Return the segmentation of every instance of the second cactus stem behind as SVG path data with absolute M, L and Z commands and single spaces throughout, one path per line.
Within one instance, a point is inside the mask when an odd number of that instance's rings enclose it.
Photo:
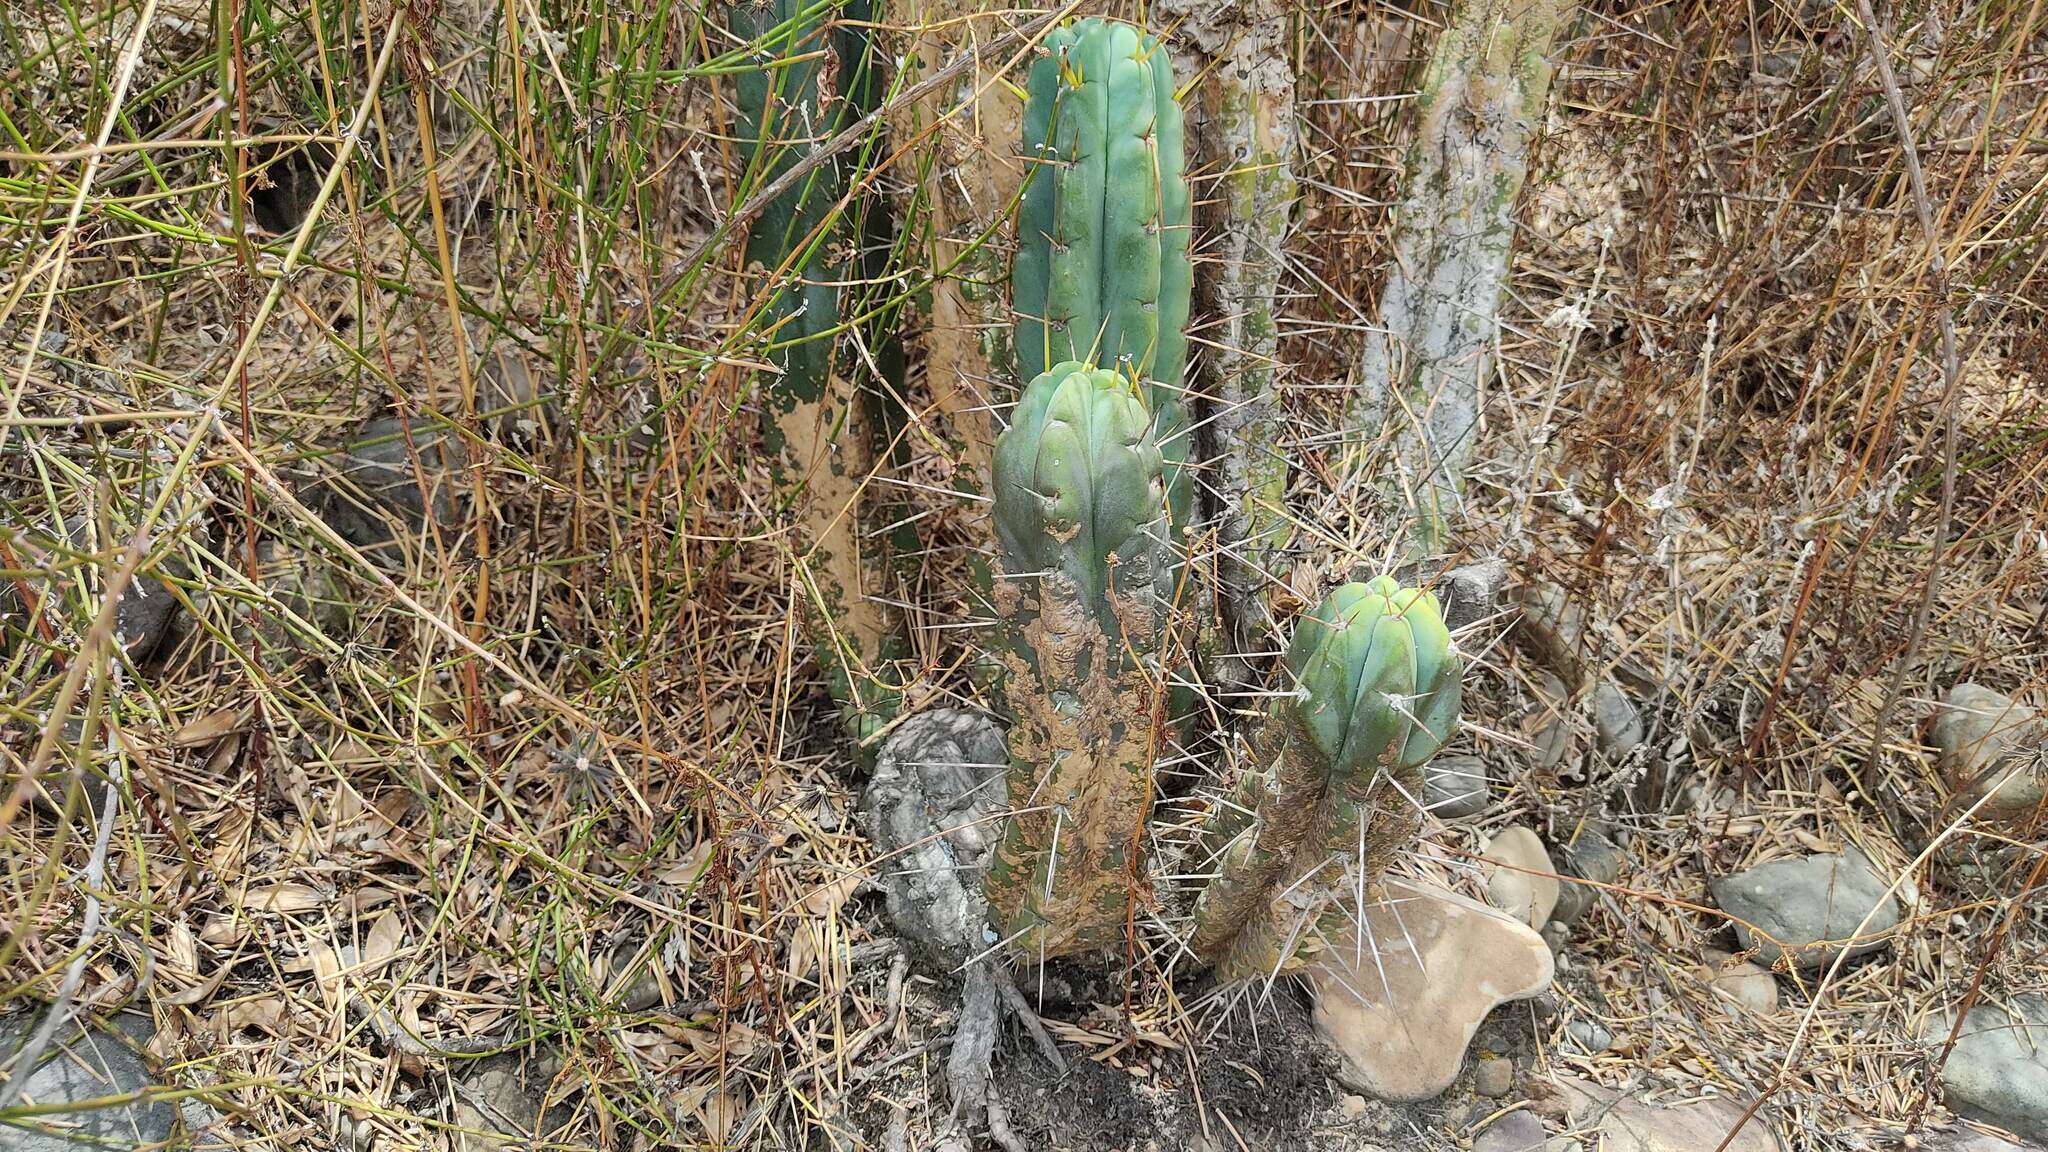
M 834 348 L 854 341 L 835 334 L 867 305 L 859 295 L 877 271 L 854 262 L 848 254 L 875 247 L 875 218 L 860 219 L 861 197 L 844 204 L 849 171 L 835 157 L 769 201 L 748 233 L 745 257 L 757 295 L 754 329 L 767 337 L 766 355 L 780 371 L 766 379 L 766 439 L 775 473 L 778 499 L 797 520 L 798 597 L 820 669 L 856 745 L 887 725 L 901 707 L 897 664 L 905 655 L 903 639 L 883 601 L 890 590 L 886 540 L 867 526 L 886 521 L 870 483 L 886 423 L 881 384 L 868 377 L 871 364 L 888 373 L 901 357 L 887 325 L 894 311 L 880 307 L 858 341 L 873 357 L 836 356 Z M 756 66 L 738 70 L 734 78 L 739 139 L 751 148 L 739 190 L 750 196 L 794 168 L 871 106 L 879 92 L 865 25 L 871 13 L 869 0 L 848 0 L 835 8 L 804 0 L 733 0 L 727 10 L 733 34 L 755 44 Z
M 1188 524 L 1193 488 L 1180 469 L 1188 454 L 1183 379 L 1192 279 L 1190 259 L 1191 203 L 1185 177 L 1183 124 L 1167 53 L 1157 40 L 1125 24 L 1091 18 L 1057 28 L 1046 40 L 1047 53 L 1030 70 L 1023 130 L 1027 171 L 1012 279 L 1020 378 L 1031 379 L 1053 364 L 1071 360 L 1117 370 L 1146 383 L 1146 403 L 1155 418 L 1175 530 Z
M 1002 561 L 994 589 L 1003 696 L 1014 721 L 1009 732 L 1011 822 L 986 878 L 991 910 L 1014 955 L 1035 959 L 1101 948 L 1121 940 L 1140 876 L 1142 835 L 1152 801 L 1152 769 L 1163 712 L 1160 655 L 1166 643 L 1173 555 L 1167 527 L 1162 462 L 1151 415 L 1134 383 L 1110 371 L 1071 362 L 1056 365 L 1029 383 L 996 446 L 993 464 L 994 513 Z
M 1299 689 L 1274 710 L 1257 778 L 1231 804 L 1221 805 L 1205 831 L 1205 845 L 1219 872 L 1198 903 L 1192 949 L 1226 980 L 1266 977 L 1296 966 L 1317 947 L 1325 912 L 1351 888 L 1375 884 L 1395 854 L 1412 840 L 1417 827 L 1422 765 L 1454 734 L 1461 700 L 1461 665 L 1433 595 L 1384 577 L 1340 587 L 1299 623 L 1284 660 Z

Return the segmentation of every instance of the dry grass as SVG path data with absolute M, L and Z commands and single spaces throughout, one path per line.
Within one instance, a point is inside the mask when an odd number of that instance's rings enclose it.
M 464 1128 L 512 1127 L 465 1096 L 479 1064 L 512 1053 L 546 1099 L 545 1147 L 856 1146 L 898 1124 L 913 1143 L 943 1118 L 944 990 L 907 973 L 861 883 L 872 863 L 850 816 L 853 779 L 790 607 L 802 563 L 757 444 L 760 335 L 743 322 L 748 285 L 731 245 L 685 263 L 746 182 L 732 141 L 721 26 L 687 5 L 414 4 L 223 8 L 173 3 L 29 7 L 0 16 L 0 344 L 0 566 L 7 576 L 0 731 L 0 997 L 27 1010 L 56 996 L 77 959 L 76 1007 L 149 1013 L 170 1096 L 196 1092 L 217 1116 L 201 1146 L 441 1147 Z M 1590 7 L 1571 29 L 1530 188 L 1464 541 L 1587 605 L 1591 655 L 1643 701 L 1661 769 L 1588 760 L 1582 777 L 1539 770 L 1515 740 L 1537 662 L 1509 642 L 1489 646 L 1471 689 L 1474 751 L 1515 767 L 1490 826 L 1528 820 L 1554 840 L 1596 815 L 1630 831 L 1630 867 L 1573 944 L 1606 1004 L 1568 1000 L 1558 1020 L 1600 1015 L 1620 1042 L 1580 1071 L 1669 1093 L 1756 1093 L 1797 1148 L 1873 1147 L 1921 1110 L 1930 1050 L 1911 1030 L 1983 980 L 2000 995 L 2048 985 L 2038 910 L 1995 938 L 2042 844 L 2039 830 L 1962 825 L 1964 847 L 2019 843 L 1996 881 L 1965 882 L 1947 852 L 1903 885 L 1910 921 L 1885 961 L 1852 968 L 1768 1021 L 1729 1014 L 1691 973 L 1721 924 L 1702 908 L 1709 873 L 1778 854 L 1853 843 L 1898 870 L 1955 817 L 1917 732 L 1934 693 L 1963 678 L 2026 696 L 2048 690 L 2048 418 L 2041 379 L 2047 97 L 2040 14 L 2024 2 L 1918 7 L 1886 28 L 1926 169 L 1964 370 L 1946 397 L 1926 255 L 1882 91 L 1846 8 L 1759 3 Z M 1306 150 L 1285 328 L 1300 596 L 1389 554 L 1395 535 L 1341 483 L 1359 446 L 1335 422 L 1373 306 L 1410 89 L 1431 23 L 1379 2 L 1306 11 L 1296 42 Z M 974 531 L 945 442 L 909 426 L 895 478 L 924 543 L 903 567 L 919 701 L 972 698 L 964 553 Z M 309 510 L 351 430 L 394 411 L 447 438 L 456 508 L 392 556 L 362 557 Z M 1060 1033 L 1108 1051 L 1191 1036 L 1162 948 L 1140 952 L 1129 1022 Z M 102 606 L 130 572 L 183 604 L 181 631 L 146 660 L 118 653 Z M 880 177 L 915 238 L 922 142 Z M 1944 421 L 1959 426 L 1951 530 L 1937 538 Z M 316 229 L 293 219 L 341 149 L 351 150 Z M 1431 856 L 1457 861 L 1481 830 L 1437 829 Z M 1906 643 L 1919 587 L 1937 580 L 1926 636 Z M 1906 685 L 1865 765 L 1894 668 Z M 894 258 L 913 289 L 929 275 L 909 243 Z M 933 410 L 913 358 L 908 407 Z

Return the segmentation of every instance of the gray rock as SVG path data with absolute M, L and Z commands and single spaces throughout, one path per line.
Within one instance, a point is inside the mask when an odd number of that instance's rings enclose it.
M 1514 1089 L 1515 1069 L 1511 1060 L 1499 1057 L 1489 1058 L 1481 1057 L 1474 1068 L 1474 1091 L 1482 1097 L 1496 1098 L 1504 1096 Z
M 1560 886 L 1552 863 L 1536 833 L 1527 827 L 1509 826 L 1491 838 L 1482 855 L 1481 873 L 1487 883 L 1487 902 L 1535 929 L 1547 923 L 1557 902 Z
M 1571 844 L 1559 844 L 1552 852 L 1562 875 L 1604 884 L 1614 883 L 1627 860 L 1622 852 L 1605 834 L 1600 825 L 1588 824 L 1580 829 Z M 1592 886 L 1565 881 L 1562 885 L 1552 916 L 1552 922 L 1568 926 L 1574 923 L 1599 899 L 1600 890 Z
M 1475 756 L 1445 756 L 1431 760 L 1423 767 L 1425 788 L 1424 802 L 1432 813 L 1446 821 L 1464 819 L 1478 814 L 1485 809 L 1489 799 L 1487 770 L 1484 761 Z
M 257 630 L 266 652 L 308 650 L 299 640 L 308 626 L 330 639 L 345 640 L 353 629 L 354 613 L 352 597 L 339 571 L 320 551 L 302 551 L 282 541 L 266 540 L 258 545 L 258 578 L 270 602 L 256 606 Z M 245 614 L 238 609 L 235 614 L 236 636 L 247 637 Z
M 1745 922 L 1734 925 L 1743 950 L 1755 949 L 1764 963 L 1774 964 L 1789 949 L 1797 966 L 1811 970 L 1831 963 L 1842 946 L 1854 957 L 1884 948 L 1900 917 L 1896 899 L 1886 893 L 1887 883 L 1861 853 L 1851 849 L 1841 854 L 1820 854 L 1770 862 L 1712 882 L 1711 889 L 1720 908 Z M 1841 944 L 1855 933 L 1867 914 L 1872 915 L 1854 944 Z M 1764 940 L 1749 928 L 1752 923 L 1772 938 Z
M 1762 53 L 1757 60 L 1757 73 L 1774 79 L 1789 80 L 1798 74 L 1805 52 L 1796 48 L 1785 48 Z
M 1930 1137 L 1922 1145 L 1926 1152 L 2043 1152 L 2040 1146 L 2033 1144 L 2021 1144 L 1999 1137 L 1967 1130 L 1954 1133 L 1944 1133 Z
M 73 1104 L 137 1092 L 159 1083 L 134 1046 L 149 1035 L 148 1021 L 129 1016 L 119 1032 L 95 1026 L 61 1028 L 27 1076 L 22 1102 L 45 1106 Z M 11 1152 L 73 1152 L 82 1147 L 139 1147 L 169 1141 L 179 1114 L 171 1102 L 144 1099 L 135 1102 L 51 1113 L 0 1125 L 0 1146 Z M 40 1010 L 0 1020 L 0 1064 L 12 1059 L 42 1023 Z
M 1517 1109 L 1500 1117 L 1478 1134 L 1472 1145 L 1472 1152 L 1544 1152 L 1548 1135 L 1540 1118 L 1526 1110 Z
M 1539 763 L 1544 769 L 1556 769 L 1572 751 L 1573 739 L 1569 717 L 1570 690 L 1563 680 L 1548 671 L 1540 670 L 1535 674 L 1540 688 L 1536 714 L 1531 719 L 1533 730 L 1531 737 Z
M 1728 1097 L 1709 1097 L 1682 1104 L 1655 1104 L 1563 1074 L 1553 1074 L 1552 1078 L 1567 1098 L 1567 1110 L 1573 1127 L 1595 1134 L 1601 1152 L 1708 1152 L 1718 1148 L 1730 1152 L 1778 1152 L 1778 1145 L 1763 1109 L 1746 1116 L 1743 1104 Z
M 1599 1022 L 1586 1019 L 1579 1019 L 1568 1022 L 1566 1026 L 1566 1034 L 1588 1054 L 1597 1054 L 1605 1051 L 1614 1043 L 1611 1031 Z
M 140 664 L 161 651 L 177 632 L 182 616 L 182 605 L 172 593 L 166 575 L 189 576 L 189 569 L 174 551 L 168 555 L 157 553 L 163 565 L 146 558 L 125 586 L 115 611 L 114 637 L 130 660 Z M 98 576 L 87 583 L 90 599 L 82 608 L 87 624 L 99 607 L 105 580 L 113 575 L 124 561 L 130 527 L 119 522 L 111 527 L 112 539 L 96 539 L 86 518 L 72 517 L 63 520 L 65 540 L 56 546 L 46 534 L 32 532 L 29 538 L 38 550 L 53 548 L 92 553 L 102 558 Z M 79 592 L 68 574 L 61 583 L 32 578 L 29 584 L 53 620 L 71 611 Z M 20 612 L 20 601 L 13 580 L 0 581 L 0 613 L 12 614 Z M 159 538 L 171 530 L 159 528 Z
M 545 431 L 558 412 L 557 396 L 542 393 L 524 352 L 515 346 L 502 343 L 482 359 L 479 379 L 482 386 L 478 406 L 491 435 L 502 441 L 521 442 L 533 439 Z
M 1578 602 L 1562 588 L 1553 584 L 1543 583 L 1528 586 L 1522 590 L 1519 630 L 1525 641 L 1550 669 L 1572 682 L 1582 682 L 1589 643 L 1584 613 Z
M 179 1112 L 186 1132 L 191 1138 L 190 1152 L 221 1152 L 242 1142 L 226 1129 L 224 1114 L 197 1097 L 185 1097 L 179 1104 Z
M 554 1071 L 542 1063 L 517 1053 L 501 1053 L 454 1068 L 452 1121 L 461 1131 L 452 1134 L 450 1145 L 454 1152 L 510 1152 L 535 1146 L 535 1134 L 545 1135 L 571 1119 L 571 1110 L 560 1103 L 543 1112 L 541 1104 Z
M 1956 791 L 1959 805 L 1968 806 L 1989 795 L 1980 813 L 1995 816 L 2026 816 L 2039 808 L 2048 789 L 2048 728 L 2031 708 L 1991 689 L 1966 681 L 1950 689 L 1929 733 L 1938 751 L 1938 765 Z
M 157 652 L 172 634 L 182 607 L 164 582 L 139 570 L 123 592 L 115 614 L 117 639 L 132 660 L 144 661 Z
M 1553 909 L 1552 918 L 1546 929 L 1553 925 L 1566 931 L 1579 920 L 1598 900 L 1598 890 L 1566 880 L 1561 883 L 1559 897 Z M 1570 868 L 1560 865 L 1560 874 L 1570 875 Z
M 1609 759 L 1618 761 L 1627 757 L 1644 742 L 1644 727 L 1637 707 L 1612 679 L 1602 678 L 1595 683 L 1591 699 L 1596 737 L 1600 749 Z
M 661 960 L 659 953 L 634 968 L 633 961 L 639 949 L 628 943 L 615 949 L 607 966 L 607 977 L 611 995 L 616 996 L 621 1010 L 628 1013 L 646 1012 L 659 1006 L 665 1001 L 661 979 L 655 967 Z
M 375 1152 L 378 1144 L 378 1137 L 375 1129 L 366 1121 L 360 1121 L 344 1111 L 339 1118 L 340 1147 L 348 1152 Z
M 418 540 L 431 523 L 452 530 L 458 517 L 456 497 L 462 481 L 463 445 L 446 430 L 428 421 L 414 421 L 408 434 L 405 424 L 393 416 L 367 422 L 332 458 L 335 475 L 321 480 L 318 501 L 323 518 L 349 543 L 361 549 L 382 549 L 400 539 Z
M 1008 758 L 1002 727 L 987 715 L 964 709 L 941 709 L 914 716 L 895 729 L 884 744 L 861 805 L 869 838 L 885 860 L 876 874 L 890 922 L 905 941 L 950 968 L 989 947 L 986 904 L 981 891 L 981 873 L 1003 830 L 997 817 L 1008 803 L 1002 782 Z
M 1940 1075 L 1949 1105 L 1957 1111 L 1997 1124 L 2031 1140 L 2048 1141 L 2048 998 L 2036 993 L 2016 995 L 2002 1005 L 1980 1004 L 1972 1009 Z M 1937 1043 L 1953 1023 L 1952 1017 L 1944 1021 L 1941 1035 L 1927 1038 Z
M 1436 586 L 1446 626 L 1454 632 L 1488 621 L 1501 611 L 1501 599 L 1508 575 L 1507 561 L 1502 558 L 1493 558 L 1453 568 L 1443 573 Z M 1497 625 L 1489 631 L 1497 632 L 1501 630 Z

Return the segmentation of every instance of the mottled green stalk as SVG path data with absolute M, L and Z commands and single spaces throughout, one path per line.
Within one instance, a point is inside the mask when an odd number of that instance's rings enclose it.
M 1299 623 L 1284 661 L 1299 690 L 1275 708 L 1258 776 L 1237 805 L 1221 807 L 1204 834 L 1220 872 L 1198 902 L 1192 948 L 1229 980 L 1272 974 L 1297 963 L 1314 945 L 1319 921 L 1345 876 L 1360 884 L 1375 882 L 1395 854 L 1413 839 L 1419 812 L 1414 801 L 1422 793 L 1421 767 L 1455 731 L 1461 696 L 1461 659 L 1453 648 L 1434 595 L 1382 577 L 1341 587 Z M 1242 809 L 1254 806 L 1257 814 L 1248 821 Z
M 1189 454 L 1183 380 L 1192 273 L 1189 255 L 1191 204 L 1184 169 L 1183 127 L 1168 56 L 1156 40 L 1127 25 L 1093 18 L 1062 26 L 1046 39 L 1047 52 L 1030 70 L 1024 122 L 1024 156 L 1035 165 L 1026 179 L 1012 280 L 1020 377 L 1030 379 L 1059 362 L 1073 361 L 1113 368 L 1145 383 L 1147 403 L 1155 417 L 1175 529 L 1188 525 L 1193 489 L 1181 466 Z
M 1377 327 L 1368 339 L 1347 425 L 1382 443 L 1377 486 L 1389 506 L 1403 511 L 1415 558 L 1442 552 L 1446 533 L 1458 514 L 1465 468 L 1477 429 L 1481 383 L 1489 375 L 1498 328 L 1497 307 L 1507 277 L 1515 203 L 1525 179 L 1528 143 L 1546 102 L 1551 76 L 1547 53 L 1570 5 L 1559 0 L 1461 0 L 1439 39 L 1426 71 Z
M 1141 865 L 1142 830 L 1152 802 L 1152 769 L 1162 717 L 1161 657 L 1166 647 L 1174 550 L 1168 536 L 1162 456 L 1137 385 L 1115 373 L 1071 362 L 1057 365 L 1029 383 L 994 451 L 994 510 L 1002 567 L 994 586 L 1003 695 L 1013 721 L 1009 733 L 1011 822 L 987 876 L 992 913 L 1015 954 L 1035 958 L 1100 948 L 1121 938 Z
M 1205 273 L 1196 289 L 1202 325 L 1212 342 L 1197 365 L 1193 390 L 1209 404 L 1198 445 L 1209 465 L 1204 484 L 1216 533 L 1216 599 L 1226 636 L 1208 646 L 1227 649 L 1230 657 L 1210 664 L 1225 686 L 1250 686 L 1267 663 L 1250 654 L 1271 651 L 1267 590 L 1285 580 L 1290 523 L 1284 511 L 1289 452 L 1282 439 L 1286 416 L 1279 397 L 1285 368 L 1279 358 L 1278 293 L 1297 190 L 1293 169 L 1297 125 L 1290 14 L 1278 0 L 1247 0 L 1223 5 L 1204 0 L 1162 0 L 1159 10 L 1185 51 L 1184 68 L 1196 78 L 1186 99 L 1190 166 L 1221 175 L 1201 206 Z
M 881 416 L 874 389 L 860 387 L 868 363 L 835 355 L 843 285 L 861 274 L 844 260 L 864 234 L 855 214 L 841 206 L 847 175 L 837 159 L 819 166 L 764 208 L 749 234 L 744 255 L 756 290 L 754 329 L 766 336 L 768 358 L 781 370 L 767 382 L 768 446 L 774 457 L 780 497 L 802 526 L 797 552 L 797 590 L 821 670 L 854 738 L 863 739 L 894 717 L 901 697 L 889 668 L 902 646 L 888 614 L 876 598 L 886 587 L 887 569 L 880 545 L 863 541 L 862 526 L 874 517 L 867 477 L 876 464 Z M 751 144 L 745 189 L 762 188 L 856 119 L 878 91 L 863 29 L 825 22 L 834 10 L 811 0 L 749 0 L 729 8 L 732 32 L 759 45 L 761 68 L 735 74 L 739 138 Z M 895 348 L 878 333 L 866 342 L 880 361 L 893 362 Z M 844 6 L 847 20 L 866 20 L 868 0 L 853 0 Z M 827 74 L 837 81 L 837 91 L 823 90 Z

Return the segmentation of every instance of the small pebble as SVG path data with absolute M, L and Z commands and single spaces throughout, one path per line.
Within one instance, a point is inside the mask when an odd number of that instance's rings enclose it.
M 1768 970 L 1748 961 L 1735 962 L 1726 952 L 1708 950 L 1707 959 L 1712 972 L 1711 985 L 1733 1003 L 1754 1014 L 1766 1016 L 1776 1013 L 1780 1003 L 1780 992 L 1774 977 Z
M 1507 1095 L 1513 1089 L 1515 1076 L 1512 1061 L 1500 1058 L 1480 1059 L 1475 1069 L 1474 1089 L 1480 1096 L 1499 1097 Z
M 1612 1045 L 1613 1039 L 1611 1032 L 1604 1026 L 1592 1020 L 1573 1020 L 1566 1025 L 1566 1032 L 1580 1047 L 1590 1054 L 1597 1054 L 1605 1051 Z

